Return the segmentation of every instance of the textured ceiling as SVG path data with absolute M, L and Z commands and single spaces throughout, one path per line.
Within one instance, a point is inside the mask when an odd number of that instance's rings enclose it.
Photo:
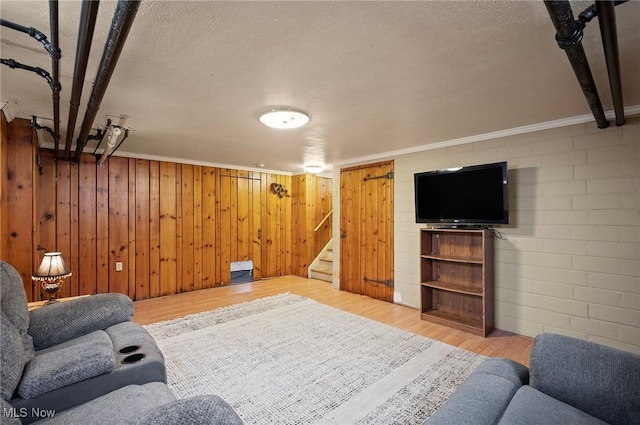
M 105 124 L 106 116 L 128 116 L 125 124 L 135 130 L 119 150 L 133 155 L 252 168 L 262 162 L 266 169 L 299 174 L 306 163 L 331 164 L 439 142 L 583 115 L 591 113 L 565 55 L 555 44 L 555 31 L 542 1 L 421 1 L 403 2 L 291 1 L 283 2 L 143 1 L 93 127 Z M 51 93 L 45 81 L 33 73 L 1 67 L 0 96 L 15 117 L 42 116 L 42 124 L 52 126 Z M 640 105 L 640 2 L 634 1 L 616 7 L 625 107 Z M 62 141 L 65 137 L 80 10 L 79 1 L 61 1 L 60 13 Z M 22 33 L 1 27 L 1 57 L 48 69 L 52 61 L 38 42 Z M 48 1 L 0 1 L 1 18 L 38 29 L 49 35 Z M 78 122 L 79 129 L 115 7 L 115 2 L 101 2 Z M 612 107 L 597 19 L 586 27 L 584 43 L 605 110 Z M 302 129 L 282 131 L 266 128 L 259 123 L 258 114 L 277 106 L 288 106 L 309 112 L 312 121 Z M 571 2 L 576 16 L 589 2 Z M 40 137 L 44 144 L 52 140 L 46 133 Z

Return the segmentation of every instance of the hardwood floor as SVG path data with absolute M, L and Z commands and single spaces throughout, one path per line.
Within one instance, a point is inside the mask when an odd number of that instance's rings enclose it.
M 316 300 L 321 303 L 384 323 L 486 356 L 497 356 L 506 357 L 527 365 L 533 342 L 532 338 L 498 330 L 484 338 L 421 320 L 419 310 L 334 289 L 330 283 L 322 281 L 291 276 L 285 276 L 248 283 L 202 290 L 135 302 L 135 310 L 134 321 L 143 325 L 239 303 L 285 292 L 289 292 Z

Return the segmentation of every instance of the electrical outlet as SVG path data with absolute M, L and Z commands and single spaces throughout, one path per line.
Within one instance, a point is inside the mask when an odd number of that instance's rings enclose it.
M 117 272 L 118 271 L 122 271 L 123 269 L 123 263 L 121 262 L 116 262 L 115 267 Z

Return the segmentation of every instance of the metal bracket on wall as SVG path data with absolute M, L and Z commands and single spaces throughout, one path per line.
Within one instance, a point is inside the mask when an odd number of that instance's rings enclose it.
M 108 118 L 104 130 L 100 128 L 97 129 L 95 135 L 90 135 L 88 136 L 88 140 L 97 140 L 98 142 L 95 147 L 93 153 L 95 155 L 97 155 L 97 151 L 99 148 L 102 142 L 103 141 L 108 129 L 111 125 L 111 119 Z
M 363 180 L 364 181 L 379 179 L 393 179 L 394 175 L 393 171 L 388 173 L 380 176 L 370 177 L 364 177 Z
M 366 282 L 371 282 L 378 283 L 391 287 L 393 286 L 393 281 L 391 280 L 384 280 L 370 279 L 365 276 L 363 279 Z

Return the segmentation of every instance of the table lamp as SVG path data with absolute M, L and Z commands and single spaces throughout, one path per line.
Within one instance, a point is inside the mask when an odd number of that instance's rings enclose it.
M 70 270 L 65 263 L 60 252 L 46 252 L 44 257 L 37 271 L 32 276 L 33 281 L 39 281 L 46 294 L 51 298 L 44 305 L 52 304 L 56 302 L 56 297 L 57 293 L 63 284 L 63 279 L 71 276 L 72 274 Z

